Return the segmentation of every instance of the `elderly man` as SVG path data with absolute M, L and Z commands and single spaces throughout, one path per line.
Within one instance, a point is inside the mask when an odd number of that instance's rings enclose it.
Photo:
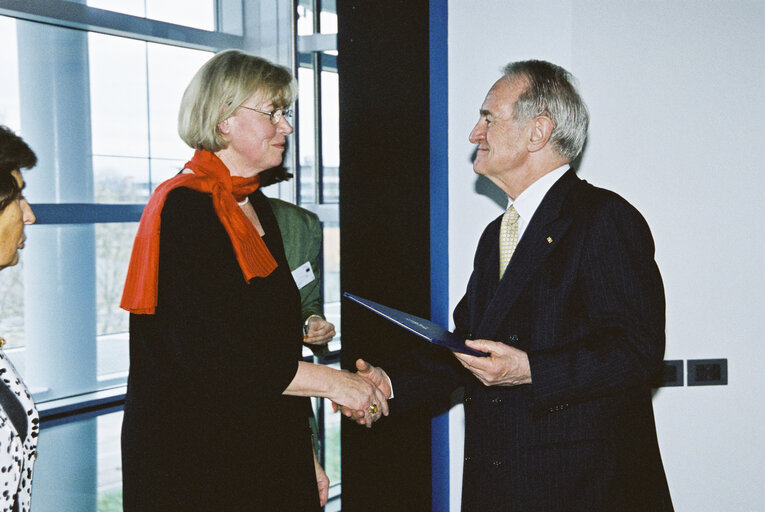
M 387 372 L 358 360 L 358 371 L 395 396 L 390 403 L 392 412 L 436 402 L 464 385 L 465 447 L 462 511 L 662 511 L 673 510 L 656 437 L 649 380 L 661 369 L 664 350 L 665 303 L 662 281 L 654 259 L 654 245 L 649 227 L 638 211 L 616 193 L 595 187 L 577 177 L 568 164 L 580 154 L 587 134 L 588 112 L 567 71 L 546 61 L 524 61 L 509 64 L 487 95 L 469 140 L 478 146 L 473 170 L 491 180 L 508 195 L 508 211 L 488 225 L 479 242 L 466 294 L 454 311 L 456 332 L 468 339 L 467 345 L 490 355 L 482 358 L 458 353 L 445 358 L 431 351 L 414 355 L 387 367 Z

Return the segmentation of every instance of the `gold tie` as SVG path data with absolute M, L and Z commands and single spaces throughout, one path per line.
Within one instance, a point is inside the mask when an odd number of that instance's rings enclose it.
M 512 204 L 510 205 L 503 216 L 500 229 L 499 248 L 499 277 L 501 279 L 517 245 L 518 241 L 518 225 L 519 215 Z

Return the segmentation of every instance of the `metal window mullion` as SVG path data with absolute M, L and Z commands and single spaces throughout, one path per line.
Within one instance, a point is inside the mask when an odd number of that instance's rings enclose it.
M 75 29 L 182 47 L 210 51 L 216 51 L 227 48 L 242 48 L 244 44 L 244 37 L 220 32 L 208 31 L 111 11 L 67 1 L 31 0 L 0 0 L 0 15 L 10 16 L 19 19 Z
M 314 72 L 313 78 L 314 96 L 314 148 L 315 156 L 314 163 L 315 167 L 314 180 L 314 204 L 321 204 L 323 197 L 323 145 L 322 122 L 321 79 L 321 54 L 315 51 L 312 55 L 312 60 Z
M 301 173 L 299 161 L 300 154 L 298 144 L 299 132 L 299 121 L 300 103 L 296 97 L 294 109 L 292 142 L 290 151 L 294 178 L 292 184 L 292 202 L 297 205 L 299 202 L 299 190 L 301 179 Z M 297 8 L 299 0 L 292 0 L 291 34 L 293 43 L 292 48 L 292 60 L 291 64 L 294 78 L 297 80 L 299 68 L 297 24 L 298 18 Z
M 312 56 L 314 99 L 314 151 L 315 155 L 314 160 L 315 171 L 314 176 L 314 204 L 321 204 L 323 197 L 323 151 L 321 93 L 321 52 L 313 51 Z M 321 34 L 320 16 L 321 12 L 321 0 L 313 0 L 312 4 L 313 8 L 313 24 L 314 34 Z

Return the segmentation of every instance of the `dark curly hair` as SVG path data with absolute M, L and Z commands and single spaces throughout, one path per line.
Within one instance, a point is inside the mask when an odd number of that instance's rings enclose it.
M 13 171 L 25 168 L 30 168 L 35 166 L 37 162 L 37 158 L 35 154 L 25 142 L 11 130 L 5 126 L 0 125 L 0 211 L 4 210 L 10 203 L 18 198 L 21 194 L 21 189 L 16 179 L 12 174 Z

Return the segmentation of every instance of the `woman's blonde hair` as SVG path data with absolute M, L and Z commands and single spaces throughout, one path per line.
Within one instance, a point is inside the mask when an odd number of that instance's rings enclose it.
M 265 59 L 236 50 L 225 50 L 215 55 L 202 66 L 192 79 L 185 91 L 181 102 L 178 120 L 178 131 L 181 139 L 193 148 L 217 152 L 227 147 L 227 142 L 218 127 L 219 123 L 231 116 L 238 107 L 255 94 L 259 94 L 276 108 L 285 108 L 293 102 L 296 94 L 296 84 L 290 71 L 286 68 L 272 63 Z

